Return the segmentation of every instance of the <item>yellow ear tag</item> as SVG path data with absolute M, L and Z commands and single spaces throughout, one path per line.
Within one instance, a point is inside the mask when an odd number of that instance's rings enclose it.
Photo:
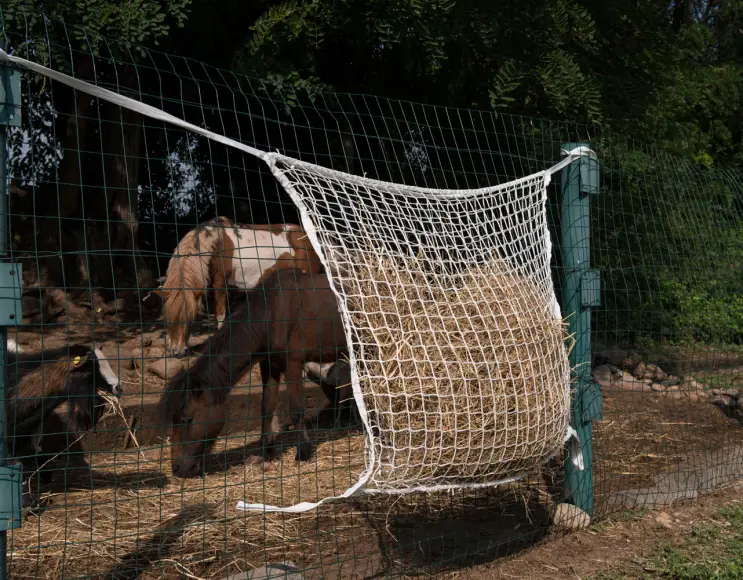
M 80 356 L 77 356 L 73 359 L 74 365 L 78 365 L 80 364 L 81 358 Z

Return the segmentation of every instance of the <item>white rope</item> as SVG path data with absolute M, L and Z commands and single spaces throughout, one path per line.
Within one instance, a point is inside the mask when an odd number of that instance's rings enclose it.
M 572 426 L 568 425 L 566 432 L 565 442 L 568 446 L 568 453 L 574 466 L 582 472 L 584 469 L 584 460 L 581 442 L 579 435 Z
M 539 228 L 533 232 L 521 232 L 519 224 L 510 226 L 538 249 L 537 258 L 543 271 L 545 263 L 548 271 L 551 257 L 551 242 L 546 223 L 546 191 L 552 175 L 583 156 L 596 158 L 596 154 L 588 147 L 577 147 L 568 151 L 560 150 L 565 159 L 542 172 L 491 187 L 466 190 L 445 190 L 407 186 L 351 175 L 274 153 L 263 151 L 195 125 L 142 102 L 70 76 L 0 50 L 0 63 L 10 63 L 58 81 L 70 87 L 154 119 L 188 130 L 214 141 L 250 154 L 264 161 L 298 207 L 303 227 L 327 271 L 331 288 L 339 301 L 349 346 L 357 339 L 359 321 L 352 316 L 351 302 L 357 298 L 348 289 L 355 282 L 338 273 L 339 256 L 348 262 L 350 248 L 342 247 L 339 255 L 332 223 L 328 224 L 322 212 L 328 208 L 327 198 L 362 195 L 370 202 L 377 203 L 372 193 L 379 192 L 404 199 L 423 199 L 432 204 L 457 204 L 461 207 L 474 208 L 483 207 L 498 194 L 525 191 L 539 210 Z M 450 482 L 444 476 L 408 486 L 394 474 L 387 476 L 396 482 L 385 487 L 385 480 L 378 477 L 382 459 L 379 452 L 392 453 L 392 466 L 404 450 L 395 449 L 375 438 L 365 399 L 370 393 L 364 391 L 362 380 L 368 385 L 369 376 L 359 373 L 359 366 L 368 365 L 369 360 L 356 358 L 358 349 L 349 348 L 353 391 L 368 443 L 366 468 L 356 483 L 339 496 L 328 497 L 316 502 L 303 502 L 286 507 L 239 502 L 236 509 L 296 513 L 311 510 L 328 501 L 349 497 L 363 490 L 368 493 L 401 493 L 490 486 L 518 480 L 526 475 L 528 471 L 484 481 Z M 354 218 L 358 218 L 367 230 L 354 234 L 384 241 L 384 232 L 378 228 L 389 229 L 397 217 L 391 217 L 386 208 L 377 208 L 382 214 L 362 214 L 360 208 L 354 208 Z M 565 410 L 564 438 L 553 443 L 568 444 L 572 460 L 578 469 L 583 469 L 583 457 L 579 437 L 567 421 L 569 390 L 566 379 L 562 405 Z M 555 319 L 560 319 L 560 310 L 549 273 L 541 282 L 542 296 Z M 525 374 L 534 364 L 533 360 L 517 361 Z M 432 291 L 431 286 L 412 289 L 418 292 Z M 367 488 L 368 483 L 376 477 L 377 488 Z M 483 350 L 486 346 L 473 344 L 471 348 Z M 328 254 L 329 250 L 336 251 L 330 260 Z M 390 283 L 385 278 L 374 283 Z M 435 454 L 437 449 L 425 451 Z
M 38 64 L 18 56 L 10 55 L 4 50 L 0 48 L 0 63 L 10 63 L 58 81 L 74 89 L 115 104 L 153 119 L 172 124 L 200 135 L 214 141 L 239 150 L 265 161 L 271 166 L 277 161 L 310 165 L 328 175 L 338 174 L 367 183 L 372 186 L 382 184 L 389 186 L 395 184 L 344 174 L 316 165 L 309 164 L 280 154 L 263 151 L 222 135 L 203 128 L 142 102 Z M 424 195 L 456 196 L 477 195 L 481 193 L 495 191 L 503 185 L 471 190 L 444 190 L 429 188 L 406 187 L 409 191 Z M 570 151 L 560 150 L 567 157 L 555 165 L 547 169 L 542 173 L 550 175 L 562 169 L 582 156 L 596 156 L 595 152 L 586 147 L 580 147 Z M 508 184 L 519 183 L 519 179 Z
M 0 49 L 0 63 L 9 62 L 31 71 L 48 77 L 80 91 L 141 114 L 150 118 L 172 124 L 196 133 L 215 141 L 240 150 L 261 159 L 265 159 L 266 153 L 257 149 L 192 124 L 154 107 L 104 88 L 70 76 L 17 56 L 8 55 L 4 50 Z

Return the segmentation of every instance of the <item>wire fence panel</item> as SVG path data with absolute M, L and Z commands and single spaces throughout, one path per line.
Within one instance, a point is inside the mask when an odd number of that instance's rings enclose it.
M 349 379 L 341 358 L 319 369 L 307 367 L 297 384 L 245 356 L 257 337 L 245 325 L 268 324 L 269 291 L 264 302 L 246 299 L 246 292 L 273 271 L 297 266 L 325 277 L 301 228 L 297 209 L 264 162 L 226 146 L 79 92 L 46 77 L 21 71 L 21 127 L 8 127 L 6 162 L 9 180 L 9 262 L 22 265 L 23 324 L 9 330 L 8 453 L 25 467 L 23 526 L 8 532 L 8 567 L 12 577 L 67 578 L 223 578 L 266 566 L 294 568 L 305 578 L 390 577 L 455 570 L 517 552 L 561 525 L 581 525 L 581 513 L 563 509 L 564 459 L 561 455 L 527 480 L 492 488 L 394 496 L 356 496 L 303 513 L 237 511 L 237 502 L 289 505 L 343 493 L 364 470 L 364 436 L 352 409 L 326 409 Z M 592 307 L 592 378 L 603 400 L 593 431 L 593 520 L 620 510 L 662 505 L 738 480 L 742 472 L 739 398 L 743 365 L 743 190 L 738 173 L 700 168 L 598 128 L 347 94 L 298 94 L 200 63 L 103 39 L 31 11 L 3 11 L 7 52 L 131 97 L 244 144 L 358 176 L 437 189 L 477 189 L 530 175 L 557 164 L 564 143 L 586 142 L 596 151 L 601 169 L 598 193 L 590 195 L 591 267 L 600 271 L 600 304 Z M 548 190 L 553 279 L 565 312 L 560 180 L 557 174 Z M 285 429 L 276 441 L 260 434 L 298 421 L 289 411 L 292 396 L 300 397 L 314 451 L 308 461 L 294 461 L 302 429 Z M 277 423 L 266 420 L 265 392 L 276 397 Z M 289 344 L 271 357 L 289 357 Z

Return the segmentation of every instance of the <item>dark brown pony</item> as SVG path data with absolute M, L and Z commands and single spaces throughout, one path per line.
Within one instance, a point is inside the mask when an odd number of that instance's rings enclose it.
M 121 393 L 121 382 L 114 372 L 104 354 L 98 349 L 79 344 L 73 344 L 56 350 L 30 355 L 15 347 L 14 341 L 8 340 L 9 350 L 15 350 L 15 354 L 10 357 L 9 392 L 7 403 L 8 432 L 14 436 L 41 436 L 44 420 L 64 402 L 71 406 L 71 426 L 78 432 L 93 429 L 105 401 L 97 394 L 99 390 L 118 397 Z
M 289 395 L 290 419 L 300 436 L 296 460 L 307 460 L 312 454 L 312 445 L 305 430 L 302 374 L 306 363 L 326 363 L 337 360 L 348 349 L 336 299 L 324 274 L 307 274 L 298 269 L 280 269 L 268 276 L 233 313 L 232 317 L 207 343 L 202 355 L 187 369 L 182 371 L 171 380 L 162 398 L 166 419 L 171 426 L 171 460 L 173 475 L 180 477 L 191 477 L 203 473 L 203 459 L 211 450 L 227 419 L 228 407 L 227 400 L 234 382 L 254 363 L 259 362 L 263 386 L 261 441 L 264 457 L 269 458 L 275 453 L 276 440 L 281 428 L 276 412 L 280 376 L 284 373 Z M 323 390 L 333 405 L 341 395 L 337 390 L 323 384 Z
M 7 416 L 8 434 L 11 438 L 12 455 L 23 458 L 24 472 L 35 471 L 41 450 L 45 424 L 55 410 L 64 403 L 68 404 L 69 412 L 68 430 L 72 436 L 81 435 L 95 427 L 102 414 L 105 401 L 97 392 L 102 391 L 117 397 L 121 395 L 121 383 L 101 351 L 86 345 L 74 344 L 56 350 L 30 354 L 17 347 L 11 338 L 8 342 L 9 360 L 9 394 L 7 400 Z M 35 499 L 31 494 L 23 493 L 24 506 L 34 503 Z
M 169 263 L 163 287 L 154 292 L 163 298 L 168 345 L 164 354 L 178 356 L 184 355 L 187 349 L 188 327 L 195 319 L 202 307 L 202 299 L 208 289 L 214 290 L 216 317 L 220 329 L 225 319 L 227 307 L 227 288 L 232 286 L 244 291 L 254 289 L 263 278 L 276 270 L 297 268 L 308 273 L 320 273 L 323 266 L 301 227 L 293 224 L 263 225 L 239 225 L 224 217 L 218 217 L 201 224 L 186 234 L 179 243 Z

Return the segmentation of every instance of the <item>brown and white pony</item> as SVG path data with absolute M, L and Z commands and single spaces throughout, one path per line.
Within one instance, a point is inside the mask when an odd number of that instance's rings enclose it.
M 187 349 L 188 327 L 201 311 L 203 297 L 210 288 L 214 290 L 216 315 L 219 329 L 225 320 L 227 301 L 227 286 L 247 291 L 253 289 L 267 276 L 277 270 L 295 268 L 307 273 L 319 273 L 323 271 L 322 264 L 301 227 L 293 224 L 267 225 L 239 225 L 224 217 L 218 217 L 201 224 L 186 234 L 179 243 L 170 261 L 162 287 L 156 292 L 164 299 L 164 311 L 167 333 L 165 355 L 183 356 Z

